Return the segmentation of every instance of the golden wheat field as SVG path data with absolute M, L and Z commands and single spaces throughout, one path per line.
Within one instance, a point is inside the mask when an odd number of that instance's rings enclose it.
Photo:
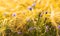
M 0 0 L 0 36 L 60 36 L 60 0 Z

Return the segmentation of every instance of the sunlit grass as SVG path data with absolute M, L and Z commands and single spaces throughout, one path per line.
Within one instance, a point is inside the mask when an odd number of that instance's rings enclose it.
M 0 36 L 60 36 L 60 32 L 59 34 L 60 28 L 60 0 L 0 0 Z

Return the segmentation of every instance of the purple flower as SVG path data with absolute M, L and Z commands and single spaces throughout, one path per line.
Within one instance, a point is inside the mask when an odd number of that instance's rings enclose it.
M 28 7 L 29 10 L 32 10 L 32 7 Z
M 60 25 L 58 25 L 59 30 L 60 29 Z
M 18 32 L 18 34 L 22 34 L 22 32 Z
M 16 16 L 16 13 L 13 13 L 12 16 Z
M 33 3 L 32 6 L 33 7 L 37 4 L 35 3 Z
M 35 27 L 30 27 L 28 30 L 30 31 L 35 29 Z

